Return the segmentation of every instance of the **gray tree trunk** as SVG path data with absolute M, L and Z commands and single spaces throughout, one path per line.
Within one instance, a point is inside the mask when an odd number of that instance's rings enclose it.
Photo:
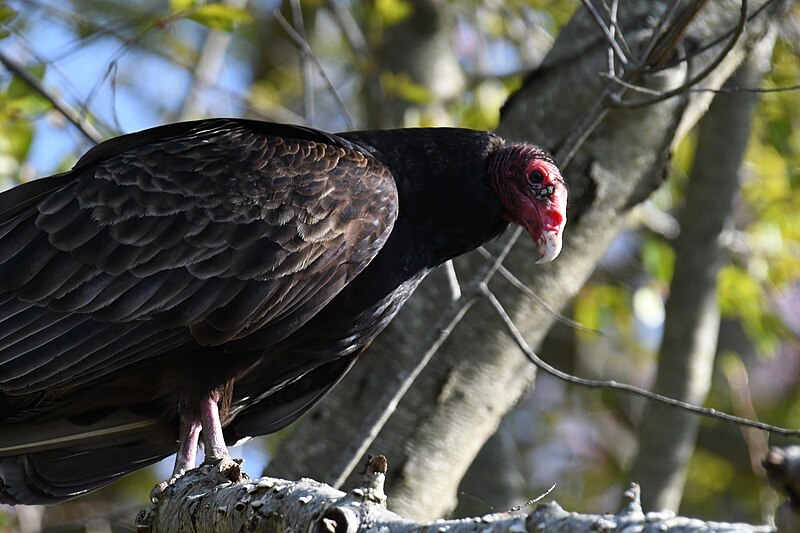
M 686 202 L 679 218 L 681 232 L 675 243 L 676 261 L 667 304 L 665 326 L 654 387 L 655 392 L 698 405 L 704 404 L 711 382 L 720 323 L 716 286 L 717 275 L 725 259 L 724 236 L 733 229 L 734 202 L 739 186 L 740 165 L 744 157 L 750 135 L 752 114 L 758 99 L 758 93 L 738 92 L 717 95 L 699 126 L 698 143 L 686 193 Z M 629 476 L 643 487 L 643 507 L 649 510 L 678 509 L 697 435 L 699 420 L 696 416 L 653 402 L 647 402 L 638 429 L 639 448 Z M 769 60 L 774 42 L 774 32 L 770 32 L 726 84 L 729 88 L 758 87 L 770 66 Z
M 607 69 L 607 43 L 588 14 L 581 8 L 562 32 L 542 64 L 505 106 L 498 132 L 506 138 L 530 138 L 557 152 L 571 135 L 594 116 L 602 119 L 564 173 L 571 189 L 571 204 L 563 254 L 552 264 L 532 265 L 535 252 L 525 238 L 514 248 L 505 264 L 550 306 L 560 308 L 579 290 L 606 248 L 624 224 L 627 214 L 660 184 L 671 148 L 703 112 L 710 101 L 706 94 L 691 93 L 638 109 L 615 109 L 600 114 L 611 82 L 597 75 Z M 493 434 L 501 419 L 533 381 L 535 371 L 504 332 L 501 321 L 486 302 L 478 301 L 414 384 L 369 450 L 387 454 L 393 466 L 389 474 L 390 506 L 400 514 L 418 519 L 438 518 L 454 507 L 459 481 L 485 441 Z M 431 277 L 332 394 L 302 420 L 284 442 L 267 471 L 283 477 L 310 476 L 326 482 L 336 478 L 342 466 L 350 461 L 350 443 L 370 430 L 361 426 L 384 395 L 390 394 L 396 376 L 415 364 L 437 332 L 427 333 L 445 311 L 451 295 L 441 274 Z M 490 285 L 531 345 L 538 345 L 553 321 L 552 315 L 497 279 Z M 719 87 L 761 37 L 784 6 L 774 3 L 749 21 L 744 36 L 704 82 L 704 86 Z M 660 2 L 640 0 L 620 3 L 620 23 L 628 43 L 640 50 L 652 31 L 650 25 L 665 6 Z M 716 0 L 689 26 L 686 39 L 706 44 L 737 23 L 737 2 Z M 719 44 L 689 62 L 639 81 L 654 87 L 674 87 L 709 65 L 724 45 Z M 469 280 L 484 260 L 473 255 L 456 263 L 462 279 Z M 751 2 L 753 11 L 765 2 Z

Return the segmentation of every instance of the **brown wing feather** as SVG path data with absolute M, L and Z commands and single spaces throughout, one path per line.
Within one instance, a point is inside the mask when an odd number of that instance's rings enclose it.
M 257 122 L 216 121 L 187 124 L 184 131 L 169 129 L 170 138 L 158 139 L 149 131 L 115 144 L 126 151 L 110 153 L 115 147 L 95 149 L 93 157 L 82 159 L 70 181 L 62 179 L 44 194 L 35 187 L 36 199 L 0 226 L 0 293 L 13 296 L 0 302 L 0 391 L 19 393 L 78 384 L 144 358 L 155 357 L 164 352 L 179 353 L 182 346 L 219 345 L 267 326 L 284 337 L 315 313 L 372 260 L 387 238 L 397 214 L 396 189 L 388 168 L 348 143 L 334 144 L 335 138 L 312 139 L 313 130 L 300 129 L 296 139 L 287 135 L 287 126 L 280 126 L 282 136 L 270 135 L 269 127 Z M 140 351 L 131 342 L 137 336 L 143 342 Z

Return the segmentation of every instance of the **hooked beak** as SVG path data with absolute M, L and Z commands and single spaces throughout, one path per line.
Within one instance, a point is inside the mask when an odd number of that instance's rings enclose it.
M 539 237 L 535 239 L 535 243 L 539 257 L 539 258 L 536 262 L 537 264 L 549 262 L 556 258 L 560 254 L 562 247 L 562 240 L 560 230 L 554 230 L 552 231 L 543 231 Z

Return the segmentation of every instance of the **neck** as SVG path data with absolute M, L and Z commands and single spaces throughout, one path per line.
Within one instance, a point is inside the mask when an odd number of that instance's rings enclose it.
M 508 224 L 503 218 L 503 207 L 490 187 L 488 173 L 491 156 L 504 142 L 491 133 L 468 130 L 428 129 L 343 133 L 346 138 L 363 146 L 390 168 L 397 184 L 400 208 L 398 218 L 389 239 L 372 263 L 351 284 L 356 292 L 360 286 L 370 286 L 374 294 L 388 294 L 407 283 L 415 286 L 428 272 L 454 257 L 472 250 L 500 234 Z

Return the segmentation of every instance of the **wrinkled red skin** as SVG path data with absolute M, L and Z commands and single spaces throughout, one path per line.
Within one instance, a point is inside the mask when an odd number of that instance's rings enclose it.
M 500 195 L 501 200 L 507 210 L 506 219 L 523 226 L 528 232 L 536 245 L 539 256 L 537 263 L 549 262 L 559 255 L 562 244 L 562 237 L 566 221 L 566 212 L 568 192 L 558 167 L 547 160 L 533 157 L 527 160 L 521 170 L 513 161 L 508 164 L 503 191 Z

